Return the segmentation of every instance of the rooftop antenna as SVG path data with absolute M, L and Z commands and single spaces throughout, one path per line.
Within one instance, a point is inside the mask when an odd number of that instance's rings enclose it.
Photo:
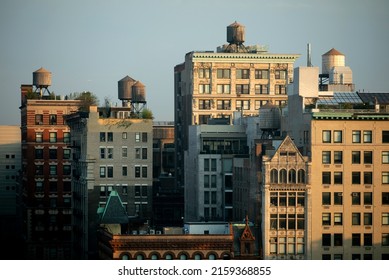
M 311 67 L 313 66 L 311 60 L 311 45 L 309 42 L 307 45 L 307 67 Z

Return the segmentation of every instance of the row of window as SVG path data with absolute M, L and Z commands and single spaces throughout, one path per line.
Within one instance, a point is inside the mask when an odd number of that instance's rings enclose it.
M 272 169 L 270 172 L 270 182 L 276 184 L 285 184 L 287 183 L 292 184 L 299 183 L 297 184 L 302 184 L 306 182 L 305 175 L 305 170 L 301 169 L 298 170 L 296 175 L 296 170 L 291 168 L 288 172 L 286 169 L 276 170 L 278 169 Z
M 35 159 L 43 159 L 44 157 L 44 149 L 42 148 L 35 148 Z M 49 160 L 50 159 L 57 159 L 58 157 L 58 150 L 57 148 L 55 149 L 48 149 Z M 65 159 L 70 159 L 71 157 L 71 150 L 69 149 L 62 149 L 62 158 Z
M 114 157 L 114 147 L 100 147 L 100 159 L 113 159 Z M 136 147 L 135 150 L 135 154 L 134 152 L 135 159 L 146 159 L 148 158 L 147 153 L 148 149 L 146 148 Z M 128 156 L 128 148 L 126 147 L 121 147 L 121 154 L 122 158 L 127 158 Z
M 322 151 L 322 163 L 325 164 L 343 164 L 343 151 Z M 361 162 L 362 156 L 360 155 L 363 155 L 363 163 L 366 164 L 372 164 L 373 162 L 373 152 L 371 151 L 352 151 L 351 158 L 351 163 L 354 164 L 360 164 Z M 387 152 L 383 152 L 382 155 L 382 160 L 384 164 L 384 159 L 389 161 L 389 153 Z M 332 156 L 333 153 L 333 158 Z
M 343 225 L 343 213 L 339 212 L 333 213 L 325 212 L 323 213 L 322 214 L 322 225 L 324 226 L 339 225 Z M 361 218 L 363 213 L 363 224 L 363 225 L 367 226 L 371 226 L 373 222 L 373 214 L 370 212 L 365 213 L 355 212 L 353 213 L 352 214 L 352 225 L 361 225 Z M 385 218 L 383 215 L 382 219 L 383 225 L 388 225 L 388 224 L 384 224 L 385 221 L 387 223 L 388 215 L 388 213 L 384 213 L 386 214 Z M 332 216 L 333 214 L 333 221 L 331 220 Z
M 267 69 L 255 69 L 254 71 L 254 75 L 255 79 L 269 79 L 269 70 Z M 219 79 L 230 79 L 231 77 L 231 69 L 217 69 L 216 71 L 218 80 Z M 250 79 L 250 69 L 236 69 L 236 79 Z M 198 71 L 198 77 L 202 79 L 204 78 L 208 80 L 211 76 L 211 69 L 209 68 L 199 68 Z M 285 70 L 274 70 L 274 75 L 275 79 L 279 79 L 286 80 L 287 75 L 287 71 Z
M 370 185 L 373 184 L 373 172 L 368 171 L 366 172 L 353 171 L 351 174 L 352 182 L 350 183 L 355 184 L 366 184 Z M 327 185 L 332 184 L 331 172 L 329 171 L 323 171 L 322 174 L 322 184 Z M 337 172 L 333 172 L 333 184 L 343 184 L 343 172 L 339 171 L 335 171 Z M 386 172 L 386 171 L 381 173 L 381 183 L 384 184 L 389 184 L 389 172 Z
M 343 205 L 343 192 L 334 192 L 333 195 L 333 202 L 332 199 L 332 193 L 330 192 L 322 192 L 322 205 L 327 206 L 327 205 L 331 205 L 331 202 L 334 205 Z M 371 192 L 363 192 L 363 204 L 366 205 L 372 205 L 373 203 L 373 193 Z M 361 205 L 361 192 L 351 192 L 352 200 L 353 205 Z
M 254 94 L 259 95 L 264 94 L 262 95 L 267 95 L 270 93 L 269 90 L 269 86 L 266 84 L 255 84 L 254 87 Z M 239 95 L 240 94 L 250 94 L 250 84 L 236 84 L 235 87 L 235 93 Z M 231 85 L 229 84 L 217 84 L 216 87 L 216 93 L 219 94 L 231 94 Z M 198 93 L 201 94 L 210 94 L 212 93 L 212 89 L 210 84 L 199 84 L 198 87 Z M 286 95 L 286 85 L 282 85 L 276 84 L 278 85 L 274 85 L 274 94 L 277 95 Z
M 217 194 L 216 191 L 210 191 L 212 192 L 206 191 L 204 193 L 204 204 L 215 204 L 217 203 L 216 196 L 217 198 Z
M 270 241 L 270 254 L 278 254 L 282 255 L 289 254 L 293 255 L 298 254 L 304 254 L 304 238 L 302 237 L 271 237 L 269 243 Z
M 44 135 L 43 132 L 36 132 L 35 135 L 35 142 L 40 143 L 48 141 L 46 140 L 48 139 L 44 139 Z M 49 137 L 48 142 L 53 143 L 55 143 L 60 142 L 57 136 L 57 132 L 49 132 Z M 70 133 L 71 132 L 63 132 L 63 143 L 65 143 L 69 144 L 71 140 Z
M 273 230 L 304 230 L 305 228 L 305 215 L 303 214 L 282 214 L 278 213 L 280 214 L 270 214 L 270 229 Z
M 44 188 L 44 182 L 42 181 L 37 181 L 35 184 L 35 192 L 38 193 L 42 193 L 45 191 Z M 51 193 L 57 193 L 58 189 L 58 183 L 54 181 L 55 182 L 50 181 L 48 191 Z M 66 193 L 70 193 L 71 191 L 71 182 L 69 181 L 64 181 L 62 191 Z
M 373 244 L 373 237 L 371 233 L 352 233 L 352 246 L 372 246 Z M 337 233 L 333 234 L 322 234 L 322 245 L 323 247 L 330 246 L 343 246 L 343 234 L 341 233 Z M 384 246 L 389 246 L 389 233 L 382 233 L 381 236 L 381 245 Z
M 199 109 L 202 110 L 209 110 L 214 109 L 213 107 L 214 101 L 211 99 L 200 99 L 199 102 Z M 219 110 L 231 110 L 231 100 L 217 100 L 216 103 L 216 109 Z M 235 108 L 237 109 L 250 110 L 251 106 L 250 100 L 236 100 Z M 254 103 L 254 109 L 257 110 L 269 102 L 266 100 L 255 100 Z M 286 101 L 279 101 L 279 106 L 282 106 L 286 104 Z
M 322 260 L 332 260 L 330 259 L 337 260 L 343 260 L 343 254 L 333 254 L 333 259 L 331 254 L 323 254 L 322 256 Z M 373 254 L 363 254 L 363 260 L 372 260 L 373 258 Z M 361 260 L 361 254 L 352 254 L 351 260 Z M 389 254 L 382 254 L 381 259 L 384 260 L 385 260 L 389 259 Z
M 287 192 L 270 192 L 270 202 L 271 206 L 283 206 L 292 207 L 301 206 L 305 206 L 305 192 L 296 192 L 291 191 Z
M 135 166 L 134 169 L 134 177 L 137 178 L 147 178 L 148 176 L 148 167 L 146 166 Z M 112 166 L 100 166 L 100 178 L 113 178 L 114 167 Z M 122 166 L 122 176 L 128 176 L 128 167 L 126 166 Z
M 50 176 L 54 176 L 58 175 L 58 166 L 55 164 L 50 164 L 49 167 L 49 174 Z M 42 164 L 38 164 L 40 165 L 35 165 L 35 175 L 42 176 L 44 175 L 44 165 Z M 71 175 L 71 165 L 63 165 L 62 168 L 62 173 L 64 176 L 68 176 Z
M 59 122 L 56 114 L 50 114 L 48 120 L 48 124 L 51 125 L 60 125 L 64 124 L 63 119 L 61 123 Z M 44 121 L 43 114 L 36 114 L 35 117 L 35 125 L 41 125 L 45 124 Z
M 113 142 L 114 140 L 114 133 L 112 132 L 100 132 L 99 135 L 100 142 Z M 136 132 L 135 135 L 135 142 L 140 142 L 147 143 L 148 141 L 148 133 L 146 132 Z M 121 134 L 123 140 L 128 139 L 128 133 L 126 132 L 122 132 Z
M 170 260 L 175 259 L 174 255 L 169 253 L 165 254 L 162 258 L 159 253 L 153 253 L 149 255 L 149 259 L 154 260 L 163 259 Z M 176 259 L 185 260 L 189 259 L 189 254 L 187 253 L 179 253 Z M 142 260 L 146 259 L 146 258 L 143 252 L 141 253 L 136 253 L 134 259 L 138 260 Z M 195 260 L 199 260 L 204 259 L 204 257 L 202 253 L 196 253 L 191 257 Z M 207 256 L 207 259 L 212 260 L 213 260 L 217 259 L 217 255 L 212 253 Z M 122 260 L 128 260 L 132 258 L 127 254 L 123 254 L 121 257 Z
M 148 186 L 146 185 L 135 185 L 134 187 L 135 197 L 138 198 L 147 198 L 148 196 Z M 111 185 L 107 185 L 109 186 L 100 186 L 100 197 L 108 197 L 113 189 L 113 186 Z M 123 196 L 128 194 L 128 186 L 126 185 L 122 185 L 121 188 Z M 118 187 L 119 186 L 115 187 L 118 188 Z
M 353 130 L 352 133 L 352 143 L 373 143 L 373 134 L 371 130 Z M 333 130 L 335 131 L 327 130 L 323 130 L 322 133 L 322 142 L 325 143 L 343 143 L 343 131 L 341 130 Z M 387 131 L 382 131 L 382 143 L 389 143 L 389 130 Z

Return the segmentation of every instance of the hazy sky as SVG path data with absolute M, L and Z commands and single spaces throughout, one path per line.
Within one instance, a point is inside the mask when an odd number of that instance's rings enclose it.
M 0 88 L 2 100 L 0 104 L 0 125 L 19 125 L 20 84 L 32 84 L 32 73 L 42 66 L 52 72 L 52 84 L 50 91 L 62 95 L 76 92 L 91 91 L 99 97 L 101 104 L 106 96 L 114 103 L 121 104 L 117 97 L 117 82 L 127 75 L 146 84 L 147 107 L 153 111 L 156 121 L 171 121 L 174 117 L 173 96 L 174 92 L 173 67 L 183 62 L 186 53 L 195 50 L 215 50 L 219 46 L 226 43 L 226 27 L 236 20 L 246 27 L 246 45 L 262 44 L 268 46 L 271 53 L 302 54 L 294 66 L 306 66 L 306 45 L 312 43 L 312 61 L 315 66 L 321 66 L 321 55 L 334 47 L 346 56 L 346 65 L 351 67 L 356 90 L 389 92 L 389 1 L 385 0 L 235 0 L 113 0 L 109 1 L 75 0 L 0 0 Z

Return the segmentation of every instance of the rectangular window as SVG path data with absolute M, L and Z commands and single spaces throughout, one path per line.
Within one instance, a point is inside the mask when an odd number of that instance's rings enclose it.
M 334 184 L 343 184 L 343 172 L 334 172 Z
M 49 135 L 49 142 L 52 143 L 56 143 L 57 141 L 57 132 L 50 132 Z
M 250 69 L 237 69 L 236 72 L 236 79 L 249 79 L 250 77 Z
M 217 202 L 216 201 L 216 196 L 217 198 L 216 193 L 217 192 L 213 191 L 211 193 L 211 204 L 216 204 Z
M 334 151 L 334 164 L 342 164 L 343 162 L 343 152 L 341 151 Z
M 286 93 L 286 86 L 284 85 L 275 85 L 275 94 L 278 95 L 285 95 Z
M 43 159 L 43 149 L 35 149 L 35 159 Z
M 382 213 L 382 225 L 389 225 L 389 213 Z
M 364 184 L 370 184 L 374 183 L 372 182 L 373 180 L 373 176 L 372 172 L 364 172 Z
M 204 188 L 209 188 L 210 184 L 209 186 L 210 182 L 209 175 L 204 175 Z
M 334 205 L 343 205 L 343 193 L 341 192 L 335 192 L 334 195 Z
M 217 84 L 217 93 L 220 94 L 230 94 L 230 84 Z
M 35 168 L 35 174 L 38 175 L 43 175 L 43 165 L 36 165 Z
M 322 205 L 331 205 L 331 192 L 323 192 L 322 195 Z
M 364 213 L 364 225 L 367 226 L 371 226 L 372 224 L 372 220 L 373 218 L 372 213 Z
M 389 192 L 382 192 L 382 205 L 389 205 Z
M 389 184 L 389 172 L 382 172 L 382 184 Z
M 112 147 L 108 147 L 107 150 L 107 158 L 109 159 L 113 159 L 113 148 Z
M 324 226 L 331 225 L 331 213 L 322 213 L 322 225 Z
M 255 72 L 255 79 L 268 79 L 268 78 L 269 71 L 267 70 L 256 69 Z
M 106 148 L 104 147 L 100 147 L 100 159 L 105 159 L 106 157 Z
M 383 233 L 382 236 L 382 246 L 389 246 L 389 233 Z
M 342 131 L 340 130 L 335 130 L 334 133 L 334 143 L 342 143 Z
M 373 159 L 373 152 L 371 151 L 364 151 L 364 164 L 372 164 L 373 161 L 372 157 Z
M 135 134 L 135 142 L 140 142 L 140 134 L 141 133 L 137 132 Z
M 360 184 L 361 182 L 361 173 L 359 172 L 352 172 L 352 184 Z
M 339 233 L 341 234 L 334 234 L 334 246 L 343 246 L 343 234 Z
M 135 148 L 135 158 L 137 159 L 141 159 L 141 148 Z
M 113 166 L 107 166 L 107 177 L 109 178 L 113 178 Z
M 199 90 L 199 94 L 209 94 L 210 92 L 210 84 L 199 84 L 198 87 L 199 87 L 198 92 Z
M 372 205 L 372 201 L 373 197 L 372 192 L 364 192 L 364 205 Z
M 127 166 L 122 166 L 122 176 L 127 176 L 128 172 Z
M 49 124 L 52 125 L 56 125 L 57 123 L 57 115 L 53 114 L 50 114 L 49 117 Z
M 71 142 L 71 136 L 70 132 L 64 132 L 63 135 L 63 142 L 67 144 L 70 144 Z
M 204 159 L 204 171 L 209 171 L 210 170 L 209 159 Z
M 147 159 L 147 148 L 142 148 L 142 159 Z
M 217 171 L 216 159 L 211 159 L 211 171 Z
M 49 158 L 52 159 L 57 159 L 57 149 L 49 149 Z
M 230 77 L 230 69 L 217 69 L 217 78 L 220 79 L 229 79 Z
M 361 160 L 361 152 L 359 151 L 352 151 L 352 164 L 360 164 Z
M 361 197 L 360 192 L 352 192 L 352 205 L 360 205 L 361 203 Z
M 360 246 L 361 244 L 361 234 L 357 233 L 353 233 L 352 236 L 352 246 Z
M 370 130 L 366 131 L 363 131 L 363 142 L 366 143 L 372 143 L 372 131 Z
M 216 188 L 217 186 L 217 179 L 216 175 L 211 175 L 211 188 Z
M 331 234 L 322 234 L 322 246 L 331 246 Z
M 389 143 L 389 131 L 382 131 L 382 143 Z
M 323 130 L 322 133 L 322 142 L 325 143 L 331 143 L 331 131 L 329 130 Z
M 210 198 L 209 191 L 205 191 L 204 194 L 204 204 L 209 204 L 210 200 Z
M 35 125 L 42 125 L 43 123 L 43 115 L 41 114 L 36 114 L 35 117 Z
M 35 135 L 36 142 L 40 143 L 43 142 L 43 132 L 36 132 Z
M 148 176 L 147 171 L 147 166 L 142 166 L 142 178 L 147 178 L 147 174 Z
M 344 224 L 342 222 L 342 213 L 334 213 L 334 225 L 340 225 Z
M 359 213 L 352 213 L 352 225 L 360 225 L 361 223 L 361 214 Z
M 364 236 L 364 244 L 362 245 L 367 246 L 372 246 L 373 241 L 372 234 L 368 233 L 365 233 Z M 366 259 L 365 257 L 364 259 Z
M 52 175 L 57 175 L 57 165 L 50 165 L 49 168 L 49 174 Z
M 105 142 L 106 140 L 106 133 L 104 132 L 100 132 L 100 142 Z
M 329 151 L 322 151 L 322 163 L 325 164 L 331 164 L 331 152 Z
M 211 100 L 199 100 L 199 109 L 202 110 L 210 110 L 211 108 Z
M 286 78 L 286 70 L 275 70 L 275 79 L 280 79 L 285 80 Z
M 63 165 L 63 175 L 67 176 L 71 175 L 71 165 Z
M 142 141 L 143 143 L 147 143 L 148 141 L 148 133 L 146 132 L 142 132 Z
M 135 166 L 135 178 L 140 178 L 141 176 L 140 177 L 141 173 L 140 174 L 141 171 L 141 167 L 139 166 Z
M 255 87 L 255 94 L 269 94 L 268 85 L 260 84 L 256 84 Z
M 322 172 L 322 184 L 331 184 L 331 172 Z
M 353 130 L 352 133 L 352 143 L 361 143 L 361 131 L 359 130 Z
M 122 132 L 122 139 L 127 139 L 127 132 Z
M 389 164 L 389 151 L 383 151 L 382 154 L 382 163 L 385 164 Z
M 206 79 L 210 78 L 210 73 L 211 71 L 210 70 L 212 69 L 208 68 L 199 68 L 198 70 L 199 78 L 208 78 Z
M 113 142 L 113 132 L 108 132 L 107 135 L 107 141 L 109 142 Z
M 231 108 L 231 101 L 229 100 L 217 100 L 217 110 L 230 110 Z
M 122 158 L 127 158 L 128 151 L 127 147 L 122 147 Z
M 71 155 L 71 149 L 63 149 L 63 159 L 70 159 Z
M 249 85 L 247 84 L 237 84 L 236 87 L 236 94 L 249 94 Z

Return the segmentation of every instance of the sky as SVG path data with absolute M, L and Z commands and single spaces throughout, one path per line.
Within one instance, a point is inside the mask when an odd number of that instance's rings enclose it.
M 216 47 L 226 44 L 226 27 L 236 21 L 245 26 L 245 45 L 267 45 L 270 53 L 301 54 L 294 67 L 306 66 L 307 43 L 312 45 L 312 65 L 321 67 L 321 56 L 333 47 L 345 55 L 347 64 L 352 70 L 356 90 L 371 92 L 389 92 L 389 1 L 385 0 L 271 0 L 116 0 L 107 1 L 93 0 L 0 0 L 0 96 L 4 99 L 0 103 L 0 125 L 20 125 L 20 84 L 32 84 L 32 73 L 42 67 L 52 72 L 52 85 L 48 89 L 58 95 L 66 95 L 76 92 L 90 91 L 96 94 L 102 104 L 106 98 L 119 106 L 117 82 L 127 75 L 142 82 L 146 87 L 147 108 L 152 111 L 156 121 L 174 121 L 174 66 L 184 62 L 185 54 L 191 51 L 216 51 Z

